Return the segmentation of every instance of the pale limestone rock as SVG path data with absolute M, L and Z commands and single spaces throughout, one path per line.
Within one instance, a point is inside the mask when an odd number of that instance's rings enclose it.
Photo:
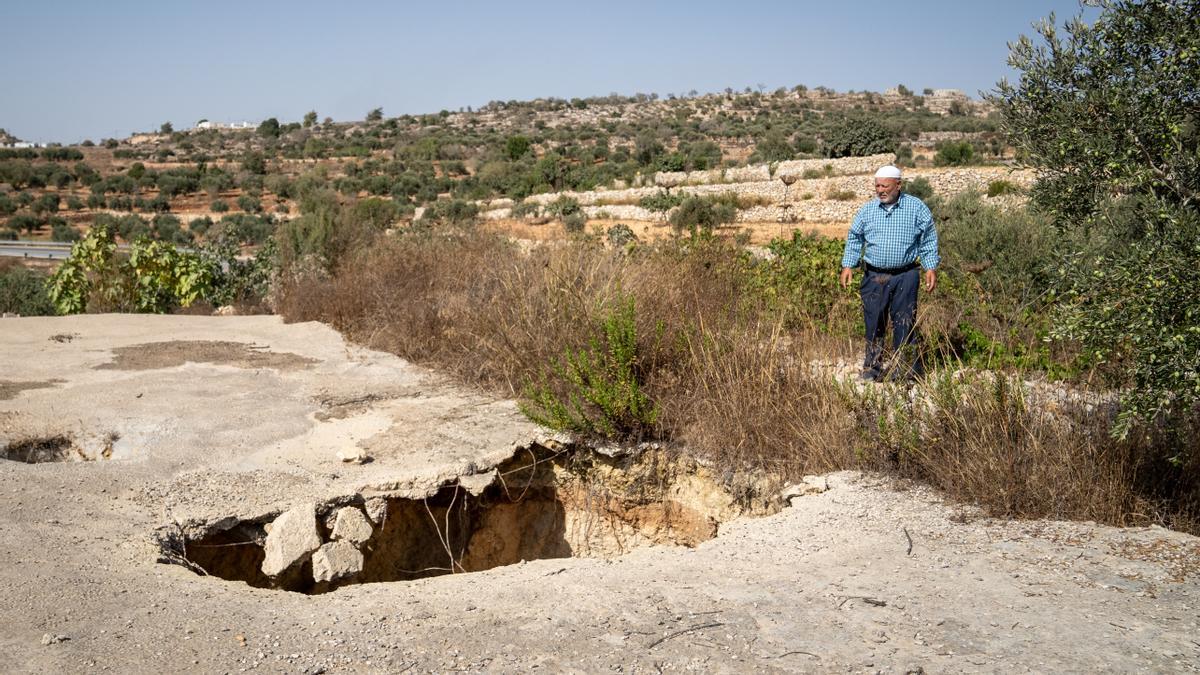
M 369 460 L 367 453 L 362 448 L 355 447 L 340 449 L 336 454 L 337 458 L 343 462 L 357 464 L 362 464 Z
M 333 540 L 345 540 L 360 548 L 373 534 L 373 529 L 367 518 L 362 511 L 354 507 L 344 507 L 338 510 L 331 534 Z
M 363 555 L 353 544 L 345 540 L 339 540 L 322 545 L 312 556 L 313 577 L 316 582 L 324 582 L 333 581 L 358 574 L 363 568 Z
M 269 528 L 265 546 L 265 557 L 261 568 L 264 574 L 273 577 L 302 562 L 321 546 L 322 541 L 317 529 L 315 504 L 307 504 L 287 511 L 278 517 Z
M 380 497 L 372 497 L 365 500 L 364 506 L 367 517 L 375 526 L 381 526 L 386 518 L 387 508 L 387 499 Z
M 800 483 L 787 485 L 782 492 L 781 497 L 791 505 L 794 500 L 807 495 L 811 495 L 823 493 L 829 489 L 827 479 L 821 476 L 810 476 L 803 477 Z

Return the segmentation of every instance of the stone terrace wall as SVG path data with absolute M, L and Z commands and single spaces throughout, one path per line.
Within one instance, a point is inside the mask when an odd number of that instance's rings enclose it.
M 751 201 L 767 203 L 739 210 L 737 222 L 840 222 L 850 220 L 861 205 L 874 198 L 872 173 L 886 155 L 854 159 L 855 163 L 844 160 L 804 160 L 781 164 L 775 175 L 786 168 L 793 175 L 801 175 L 807 169 L 821 169 L 827 164 L 834 164 L 834 173 L 855 171 L 857 175 L 836 175 L 826 178 L 798 179 L 790 188 L 777 178 L 738 182 L 687 184 L 676 187 L 650 187 L 542 194 L 529 197 L 527 201 L 544 205 L 565 196 L 576 199 L 590 218 L 606 217 L 642 221 L 659 221 L 665 218 L 664 214 L 651 212 L 638 206 L 639 201 L 664 189 L 691 195 L 714 195 L 730 193 Z M 985 193 L 990 183 L 997 180 L 1006 180 L 1026 189 L 1035 180 L 1031 171 L 1012 171 L 1004 167 L 969 167 L 958 168 L 907 169 L 904 174 L 907 179 L 925 178 L 938 195 L 950 196 L 968 191 Z M 482 204 L 485 219 L 510 218 L 512 199 L 498 199 Z M 1010 195 L 995 198 L 995 203 L 1009 205 L 1022 199 Z M 748 168 L 766 170 L 766 165 Z M 848 198 L 831 199 L 835 195 Z

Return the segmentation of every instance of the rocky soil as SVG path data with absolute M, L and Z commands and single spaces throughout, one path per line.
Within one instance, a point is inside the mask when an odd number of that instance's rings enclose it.
M 512 402 L 491 400 L 391 356 L 346 344 L 334 331 L 318 324 L 283 325 L 276 317 L 85 316 L 0 320 L 0 447 L 66 438 L 57 462 L 0 461 L 0 662 L 5 672 L 245 672 L 609 671 L 994 672 L 1194 672 L 1200 659 L 1200 539 L 1158 528 L 1119 529 L 1084 523 L 995 521 L 944 500 L 927 489 L 848 471 L 812 480 L 788 492 L 790 505 L 765 516 L 726 517 L 714 538 L 694 544 L 643 546 L 620 555 L 534 559 L 479 572 L 348 586 L 317 595 L 262 588 L 202 574 L 165 560 L 162 534 L 248 518 L 269 522 L 293 508 L 340 499 L 419 494 L 490 471 L 523 447 L 554 440 L 521 417 Z

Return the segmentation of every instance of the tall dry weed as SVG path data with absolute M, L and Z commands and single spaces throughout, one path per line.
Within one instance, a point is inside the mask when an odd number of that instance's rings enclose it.
M 1068 410 L 1052 416 L 1029 402 L 1021 389 L 995 384 L 1005 378 L 966 380 L 935 373 L 909 395 L 904 388 L 872 387 L 864 394 L 834 381 L 821 364 L 857 357 L 858 341 L 817 326 L 796 328 L 751 281 L 747 257 L 720 242 L 684 240 L 618 252 L 584 239 L 523 250 L 496 234 L 459 229 L 378 238 L 373 245 L 348 258 L 331 277 L 316 273 L 296 276 L 281 289 L 280 311 L 287 319 L 327 321 L 353 340 L 445 371 L 465 382 L 507 396 L 518 396 L 530 381 L 540 381 L 567 350 L 580 349 L 598 336 L 603 317 L 627 297 L 635 301 L 638 342 L 636 369 L 644 391 L 659 411 L 656 422 L 659 437 L 730 469 L 766 469 L 788 476 L 846 468 L 880 470 L 930 483 L 956 499 L 978 504 L 998 516 L 1080 518 L 1119 524 L 1161 522 L 1195 530 L 1200 510 L 1199 466 L 1175 466 L 1166 460 L 1187 440 L 1183 426 L 1167 426 L 1154 435 L 1119 444 L 1107 436 L 1109 417 L 1096 411 Z

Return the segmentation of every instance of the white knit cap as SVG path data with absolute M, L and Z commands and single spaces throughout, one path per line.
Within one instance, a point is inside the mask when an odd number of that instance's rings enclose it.
M 889 164 L 879 168 L 875 174 L 875 178 L 880 178 L 901 179 L 901 172 L 898 167 Z

